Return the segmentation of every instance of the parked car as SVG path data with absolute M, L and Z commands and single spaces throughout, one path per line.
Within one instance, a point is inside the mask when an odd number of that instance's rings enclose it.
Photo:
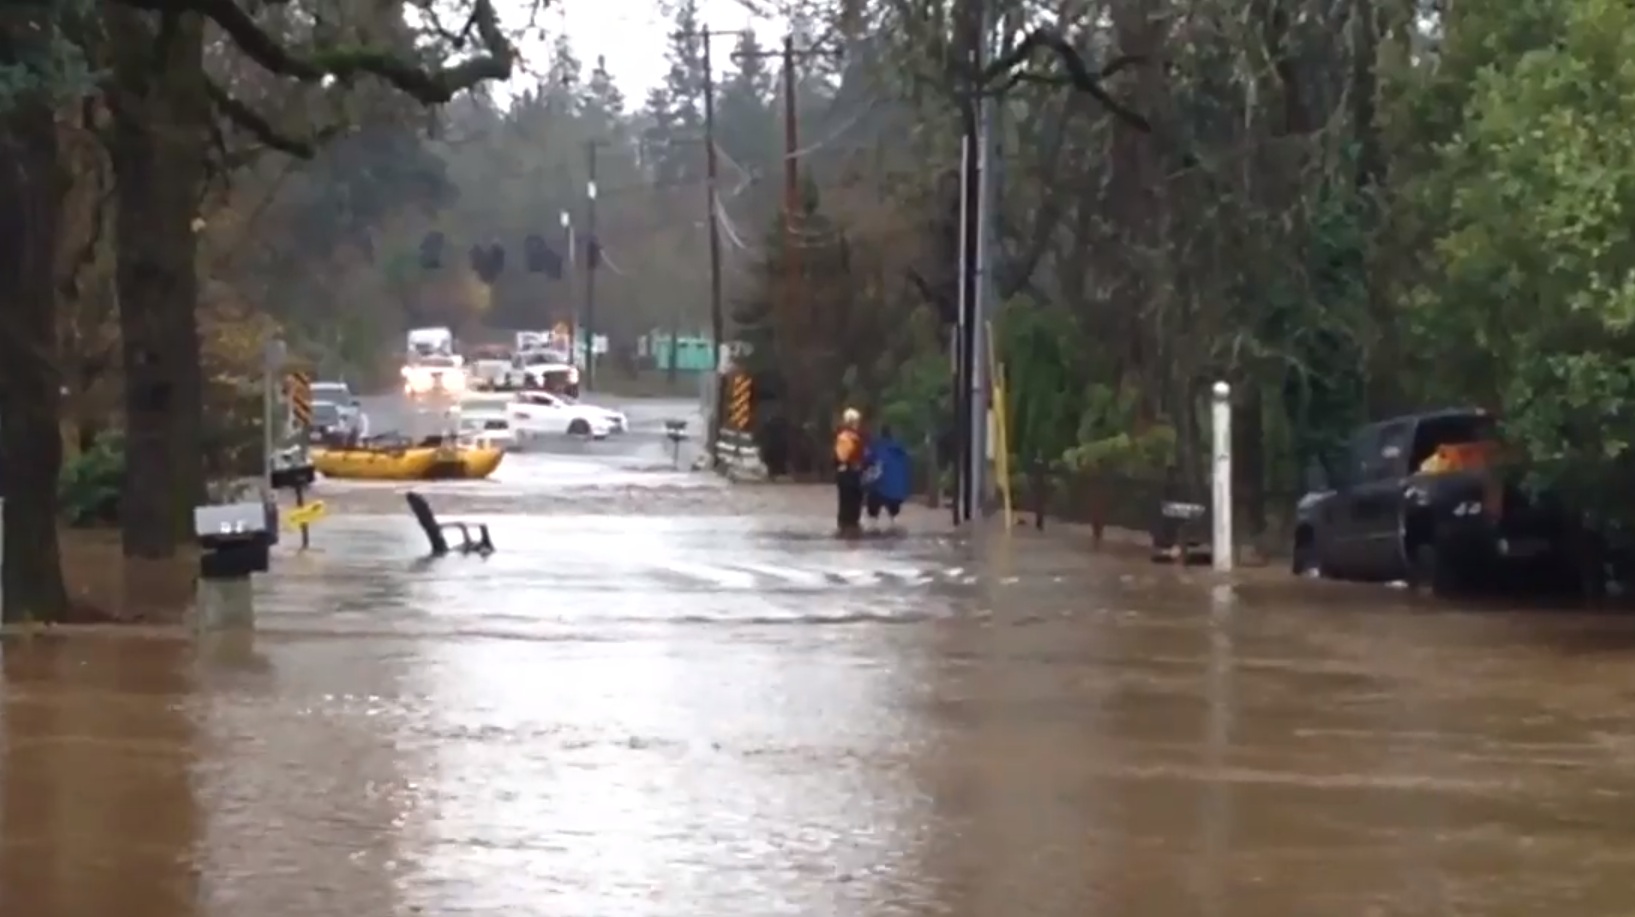
M 345 438 L 349 435 L 350 427 L 340 405 L 329 401 L 315 400 L 312 405 L 312 424 L 308 434 L 312 442 L 325 442 Z
M 1496 422 L 1486 412 L 1473 409 L 1451 409 L 1393 418 L 1364 426 L 1351 436 L 1343 455 L 1308 473 L 1308 492 L 1298 501 L 1292 563 L 1295 574 L 1370 581 L 1404 581 L 1442 595 L 1507 585 L 1597 591 L 1605 585 L 1600 539 L 1583 524 L 1583 519 L 1548 492 L 1532 493 L 1518 486 L 1493 459 L 1497 445 Z
M 342 435 L 365 432 L 360 401 L 351 391 L 347 383 L 339 381 L 318 381 L 311 384 L 311 392 L 314 403 L 327 403 L 335 406 L 339 419 L 334 429 L 327 432 Z
M 507 414 L 519 438 L 552 435 L 571 435 L 604 438 L 615 430 L 615 416 L 624 426 L 622 416 L 597 407 L 577 403 L 567 398 L 543 391 L 519 392 L 507 407 Z
M 459 436 L 462 444 L 474 446 L 503 449 L 509 451 L 516 446 L 516 437 L 509 418 L 503 410 L 487 410 L 483 411 L 466 411 L 462 413 L 459 425 Z

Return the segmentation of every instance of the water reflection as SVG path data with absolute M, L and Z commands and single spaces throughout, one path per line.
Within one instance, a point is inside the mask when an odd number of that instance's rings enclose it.
M 414 645 L 396 641 L 309 640 L 266 634 L 212 634 L 201 648 L 197 668 L 210 693 L 201 700 L 199 745 L 205 751 L 196 773 L 199 800 L 208 813 L 207 840 L 198 853 L 211 915 L 355 913 L 389 915 L 400 911 L 404 864 L 400 836 L 417 816 L 436 771 L 427 768 L 427 720 L 436 702 L 405 681 L 404 662 L 414 660 Z
M 416 682 L 441 700 L 427 727 L 436 740 L 431 798 L 410 832 L 413 898 L 429 912 L 631 915 L 890 913 L 868 907 L 891 898 L 891 885 L 914 881 L 914 852 L 927 817 L 905 765 L 913 759 L 913 735 L 901 691 L 914 672 L 894 660 L 888 640 L 824 649 L 831 636 L 815 631 L 771 641 L 684 624 L 646 639 L 580 643 L 467 640 L 428 646 Z
M 196 730 L 186 707 L 191 688 L 185 641 L 42 637 L 8 639 L 0 650 L 5 688 L 0 745 L 0 913 L 46 917 L 102 914 L 135 917 L 187 917 L 196 913 L 201 891 L 192 856 L 200 837 L 201 816 L 190 784 L 197 753 Z

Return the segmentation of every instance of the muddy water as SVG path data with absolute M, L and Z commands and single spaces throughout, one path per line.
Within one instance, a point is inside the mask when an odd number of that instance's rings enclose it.
M 306 557 L 286 556 L 260 589 L 260 630 L 193 643 L 167 635 L 73 635 L 6 642 L 0 733 L 0 913 L 39 915 L 513 914 L 518 915 L 1245 915 L 1626 915 L 1635 909 L 1635 745 L 1627 706 L 1635 691 L 1632 629 L 1613 621 L 1537 615 L 1447 613 L 1388 592 L 1250 583 L 1231 592 L 1194 577 L 1025 540 L 1009 549 L 939 536 L 922 516 L 907 537 L 840 545 L 774 498 L 694 495 L 650 494 L 644 516 L 581 494 L 556 513 L 491 514 L 501 552 L 488 560 L 415 561 L 416 537 L 381 494 L 345 497 Z

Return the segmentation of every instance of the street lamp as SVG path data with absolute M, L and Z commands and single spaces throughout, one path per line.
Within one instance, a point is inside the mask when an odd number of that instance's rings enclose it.
M 571 215 L 570 211 L 564 207 L 559 213 L 559 224 L 563 231 L 566 254 L 563 278 L 567 283 L 571 284 L 572 273 L 575 268 L 575 249 Z M 574 351 L 578 323 L 575 311 L 570 304 L 568 315 L 568 350 L 571 355 Z M 571 291 L 571 285 L 563 289 Z
M 585 294 L 584 327 L 581 337 L 584 359 L 585 388 L 590 391 L 595 385 L 595 370 L 594 345 L 596 328 L 595 299 L 595 284 L 598 254 L 596 155 L 597 143 L 593 141 L 587 147 L 588 160 L 587 201 L 587 261 L 585 279 Z

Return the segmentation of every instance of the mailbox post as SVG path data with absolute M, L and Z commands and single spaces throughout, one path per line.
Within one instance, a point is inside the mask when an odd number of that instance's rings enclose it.
M 194 514 L 195 532 L 201 549 L 194 622 L 199 631 L 253 627 L 254 613 L 251 576 L 269 570 L 271 548 L 278 538 L 277 507 L 271 500 L 196 507 Z
M 665 423 L 666 434 L 671 444 L 672 452 L 673 467 L 679 470 L 680 466 L 679 453 L 682 443 L 688 438 L 686 430 L 687 421 L 683 419 L 667 419 Z

